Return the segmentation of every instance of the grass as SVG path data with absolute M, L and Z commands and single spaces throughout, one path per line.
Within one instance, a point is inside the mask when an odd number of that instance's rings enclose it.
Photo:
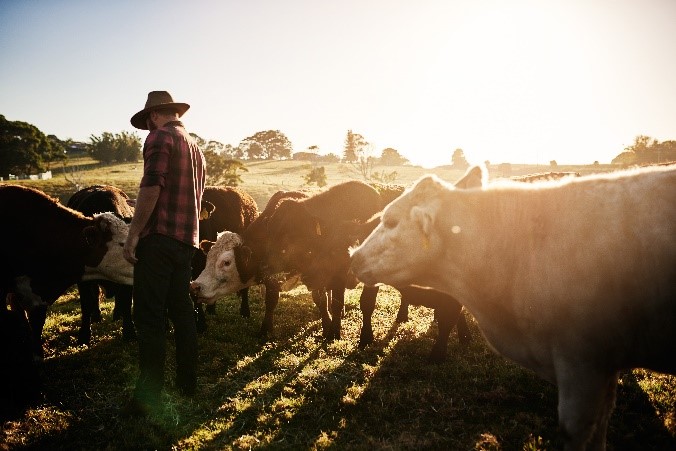
M 167 331 L 167 380 L 163 411 L 143 420 L 124 418 L 118 414 L 131 392 L 137 375 L 137 345 L 122 341 L 120 323 L 112 321 L 112 300 L 102 303 L 103 322 L 94 324 L 91 346 L 78 346 L 79 307 L 77 290 L 70 290 L 51 307 L 45 330 L 44 392 L 41 401 L 18 417 L 4 422 L 0 439 L 0 450 L 36 449 L 77 450 L 157 449 L 161 450 L 230 449 L 303 450 L 307 449 L 404 450 L 434 449 L 465 450 L 558 449 L 556 388 L 528 371 L 490 352 L 471 317 L 467 317 L 473 339 L 469 347 L 462 348 L 452 333 L 447 362 L 435 366 L 426 362 L 437 332 L 430 309 L 411 306 L 409 323 L 394 323 L 400 296 L 392 289 L 381 290 L 373 319 L 375 343 L 362 351 L 357 346 L 361 317 L 358 305 L 360 289 L 348 290 L 342 339 L 328 344 L 321 340 L 321 324 L 310 294 L 302 287 L 283 294 L 276 312 L 276 327 L 273 341 L 261 342 L 257 336 L 264 311 L 262 288 L 251 289 L 251 319 L 240 318 L 236 296 L 218 301 L 216 316 L 208 316 L 209 328 L 199 339 L 198 394 L 193 398 L 180 397 L 173 387 L 174 355 L 172 331 Z M 676 377 L 640 370 L 623 373 L 608 436 L 608 449 L 676 449 Z M 244 177 L 244 190 L 254 191 L 261 207 L 278 188 L 299 189 L 304 171 L 299 162 L 254 162 Z M 141 168 L 122 165 L 85 173 L 87 182 L 132 186 L 138 183 Z M 54 195 L 68 183 L 58 178 L 33 183 Z M 344 166 L 327 167 L 330 183 L 343 176 Z M 412 168 L 399 182 L 419 177 Z M 439 175 L 452 181 L 459 175 L 450 172 Z
M 112 301 L 103 303 L 103 322 L 95 324 L 91 346 L 76 346 L 79 311 L 76 291 L 68 292 L 52 307 L 45 331 L 45 391 L 42 403 L 3 427 L 3 449 L 402 449 L 558 449 L 555 387 L 488 350 L 472 318 L 468 317 L 473 340 L 468 348 L 461 348 L 453 334 L 447 362 L 435 366 L 425 361 L 437 332 L 429 308 L 411 307 L 409 323 L 394 323 L 399 301 L 397 292 L 386 288 L 380 293 L 374 321 L 375 343 L 363 351 L 356 348 L 361 320 L 358 304 L 359 289 L 348 291 L 343 339 L 330 343 L 322 342 L 320 322 L 309 293 L 301 287 L 282 295 L 277 313 L 275 340 L 259 343 L 258 331 L 264 308 L 260 288 L 252 289 L 252 318 L 239 318 L 237 298 L 230 297 L 218 302 L 216 316 L 208 316 L 209 328 L 200 338 L 199 390 L 194 398 L 181 398 L 172 387 L 173 363 L 172 332 L 168 331 L 167 385 L 164 410 L 144 420 L 122 418 L 118 413 L 133 388 L 136 375 L 137 346 L 122 341 L 118 323 L 112 321 Z M 609 449 L 665 449 L 676 445 L 676 378 L 636 369 L 623 375 L 609 435 Z

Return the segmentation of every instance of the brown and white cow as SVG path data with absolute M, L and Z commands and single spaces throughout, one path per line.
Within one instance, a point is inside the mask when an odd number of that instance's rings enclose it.
M 265 288 L 265 314 L 261 327 L 261 335 L 265 338 L 272 334 L 274 326 L 274 311 L 278 303 L 281 291 L 285 291 L 291 284 L 278 275 L 270 276 L 263 271 L 267 257 L 267 221 L 283 200 L 306 198 L 306 194 L 295 191 L 279 191 L 272 195 L 262 213 L 245 228 L 241 235 L 230 231 L 219 233 L 216 241 L 204 240 L 200 246 L 206 257 L 204 268 L 199 275 L 191 284 L 191 292 L 200 302 L 211 306 L 221 297 L 244 290 L 255 284 L 263 284 Z M 326 297 L 325 293 L 313 292 L 313 299 L 317 302 Z
M 204 191 L 202 199 L 202 207 L 199 224 L 199 241 L 205 241 L 215 242 L 219 233 L 226 231 L 241 233 L 259 216 L 259 212 L 256 201 L 246 192 L 236 187 L 222 186 L 207 186 Z M 191 263 L 193 279 L 199 276 L 206 266 L 206 255 L 202 252 L 195 252 Z M 203 304 L 196 301 L 195 306 L 198 333 L 206 331 L 207 325 Z M 250 317 L 250 311 L 247 286 L 238 291 L 240 299 L 240 314 L 244 317 Z M 207 304 L 207 312 L 215 315 L 215 304 Z
M 559 399 L 558 415 L 567 449 L 604 448 L 608 422 L 613 407 L 619 371 L 639 367 L 676 374 L 676 188 L 676 167 L 672 166 L 577 178 L 558 182 L 494 184 L 482 189 L 458 190 L 432 176 L 426 176 L 384 210 L 382 222 L 352 255 L 352 270 L 366 283 L 413 284 L 441 290 L 460 300 L 474 316 L 488 343 L 499 353 L 532 370 L 558 387 Z
M 107 298 L 115 298 L 113 318 L 122 320 L 122 336 L 125 341 L 135 340 L 136 332 L 132 317 L 132 285 L 121 284 L 105 280 L 78 281 L 78 290 L 80 295 L 81 317 L 81 323 L 78 335 L 78 344 L 89 344 L 91 340 L 91 322 L 101 320 L 99 303 L 102 287 Z M 66 206 L 91 217 L 100 212 L 111 212 L 118 216 L 128 223 L 134 215 L 134 209 L 130 205 L 129 197 L 122 189 L 109 185 L 93 185 L 82 189 L 73 194 L 67 202 Z
M 46 307 L 50 305 L 71 286 L 79 281 L 104 279 L 126 284 L 133 284 L 133 266 L 123 259 L 122 249 L 128 233 L 128 224 L 111 213 L 102 213 L 90 218 L 77 211 L 65 207 L 39 190 L 15 185 L 0 185 L 0 209 L 3 213 L 3 219 L 0 223 L 0 257 L 3 267 L 0 277 L 0 298 L 4 299 L 11 291 L 17 300 L 14 307 L 19 307 L 27 312 L 37 351 L 41 352 L 41 334 L 46 316 Z

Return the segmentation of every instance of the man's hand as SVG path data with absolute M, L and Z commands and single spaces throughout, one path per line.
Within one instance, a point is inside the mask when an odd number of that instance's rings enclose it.
M 123 256 L 129 263 L 134 264 L 138 261 L 135 256 L 135 252 L 139 239 L 138 235 L 132 235 L 128 235 L 128 236 L 123 249 Z

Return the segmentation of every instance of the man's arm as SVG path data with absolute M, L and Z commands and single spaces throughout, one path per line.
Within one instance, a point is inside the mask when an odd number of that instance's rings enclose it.
M 125 243 L 123 251 L 126 260 L 133 264 L 137 262 L 135 255 L 135 251 L 139 240 L 139 235 L 146 225 L 154 209 L 160 194 L 161 187 L 159 185 L 140 187 L 136 202 L 135 211 L 129 229 L 129 234 Z

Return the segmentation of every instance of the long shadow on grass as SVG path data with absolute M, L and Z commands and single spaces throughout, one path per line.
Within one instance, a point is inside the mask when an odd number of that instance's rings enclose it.
M 656 410 L 660 410 L 653 404 L 646 393 L 641 387 L 635 374 L 631 371 L 626 371 L 621 374 L 617 392 L 616 406 L 610 421 L 608 435 L 609 449 L 676 449 L 676 428 L 670 432 L 665 426 L 664 421 L 656 414 Z M 671 405 L 666 407 L 667 412 L 662 412 L 663 415 L 676 419 L 676 400 L 671 399 Z
M 344 430 L 361 431 L 357 442 L 354 434 L 336 434 L 333 443 L 338 448 L 431 449 L 560 449 L 562 445 L 558 429 L 556 386 L 544 381 L 532 372 L 491 352 L 477 330 L 473 331 L 473 343 L 465 350 L 451 336 L 447 362 L 435 365 L 427 363 L 427 353 L 436 335 L 432 324 L 424 335 L 403 334 L 387 353 L 382 347 L 375 352 L 384 355 L 378 370 L 369 381 L 364 392 L 345 418 Z M 626 372 L 618 389 L 617 406 L 612 417 L 607 440 L 609 449 L 676 449 L 676 438 L 656 412 L 656 408 L 639 385 L 633 372 Z M 398 334 L 394 324 L 385 335 L 385 346 Z M 674 401 L 661 414 L 668 418 L 675 418 Z M 376 346 L 384 346 L 377 339 Z

